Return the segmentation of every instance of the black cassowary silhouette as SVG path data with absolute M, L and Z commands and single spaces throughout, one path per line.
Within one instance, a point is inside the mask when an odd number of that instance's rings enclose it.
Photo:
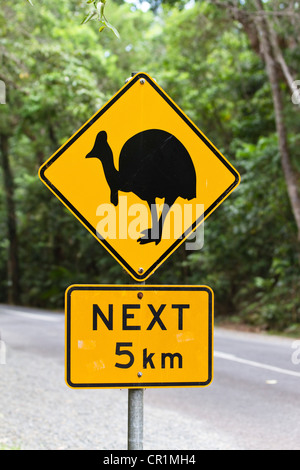
M 152 242 L 158 244 L 161 240 L 164 221 L 171 207 L 178 197 L 190 200 L 196 197 L 196 176 L 194 166 L 189 154 L 181 142 L 173 135 L 165 131 L 156 129 L 150 129 L 139 133 L 128 139 L 121 149 L 119 160 L 119 171 L 115 168 L 112 151 L 107 141 L 107 135 L 105 131 L 99 132 L 92 149 L 85 158 L 98 158 L 102 163 L 106 179 L 111 191 L 111 203 L 118 206 L 118 191 L 132 192 L 148 203 L 152 217 L 152 227 L 141 232 L 142 237 L 137 240 L 141 244 Z M 160 217 L 158 220 L 155 203 L 155 198 L 164 198 L 164 206 Z

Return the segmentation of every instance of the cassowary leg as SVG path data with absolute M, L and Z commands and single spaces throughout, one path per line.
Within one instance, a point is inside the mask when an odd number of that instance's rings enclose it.
M 165 201 L 163 209 L 160 217 L 158 221 L 156 206 L 155 203 L 150 205 L 149 206 L 151 211 L 152 221 L 152 228 L 150 228 L 141 232 L 142 236 L 137 240 L 140 244 L 144 244 L 152 242 L 156 244 L 160 243 L 162 236 L 163 228 L 166 217 L 170 209 L 175 202 L 176 198 Z
M 118 189 L 114 187 L 112 187 L 111 190 L 111 194 L 110 199 L 111 203 L 115 206 L 117 206 L 119 201 L 118 200 Z
M 155 201 L 151 202 L 147 202 L 151 212 L 152 226 L 152 227 L 142 231 L 141 233 L 141 237 L 136 241 L 140 243 L 140 244 L 144 244 L 152 242 L 157 242 L 159 238 L 159 226 L 157 214 L 157 210 L 156 206 Z
M 176 198 L 173 200 L 165 201 L 161 215 L 158 222 L 158 236 L 155 242 L 157 244 L 161 241 L 163 230 L 164 223 L 168 213 L 169 212 L 171 207 L 174 203 Z
M 140 244 L 144 244 L 152 242 L 155 242 L 156 245 L 160 243 L 162 236 L 163 228 L 166 217 L 171 207 L 174 203 L 176 198 L 165 201 L 160 218 L 157 217 L 156 205 L 154 204 L 151 205 L 152 224 L 152 228 L 142 231 L 143 237 L 141 237 L 137 240 Z

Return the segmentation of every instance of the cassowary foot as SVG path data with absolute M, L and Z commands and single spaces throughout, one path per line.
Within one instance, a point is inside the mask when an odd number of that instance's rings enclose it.
M 152 233 L 153 231 L 150 227 L 149 229 L 143 230 L 141 233 L 142 236 L 138 239 L 137 238 L 137 242 L 141 244 L 145 244 L 153 242 L 157 245 L 161 240 L 161 238 L 158 234 L 154 233 Z

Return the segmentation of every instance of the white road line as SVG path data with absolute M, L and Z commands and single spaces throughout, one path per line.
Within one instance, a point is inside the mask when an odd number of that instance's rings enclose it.
M 23 318 L 28 318 L 36 320 L 44 321 L 57 322 L 61 320 L 61 316 L 60 315 L 56 316 L 55 314 L 51 315 L 45 314 L 40 314 L 30 313 L 22 311 L 11 309 L 9 309 L 1 308 L 0 311 L 4 311 L 5 313 L 10 314 L 21 316 Z
M 279 368 L 274 366 L 257 362 L 241 358 L 238 357 L 232 354 L 225 353 L 217 351 L 214 351 L 214 356 L 220 358 L 240 363 L 252 366 L 269 370 L 276 372 L 282 373 L 287 375 L 291 375 L 300 378 L 300 372 Z

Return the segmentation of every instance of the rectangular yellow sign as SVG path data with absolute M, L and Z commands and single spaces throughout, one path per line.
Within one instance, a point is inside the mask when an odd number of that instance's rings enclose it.
M 70 387 L 81 388 L 137 388 L 160 387 L 198 387 L 210 385 L 213 375 L 213 291 L 205 286 L 96 285 L 73 285 L 66 290 L 66 382 Z

